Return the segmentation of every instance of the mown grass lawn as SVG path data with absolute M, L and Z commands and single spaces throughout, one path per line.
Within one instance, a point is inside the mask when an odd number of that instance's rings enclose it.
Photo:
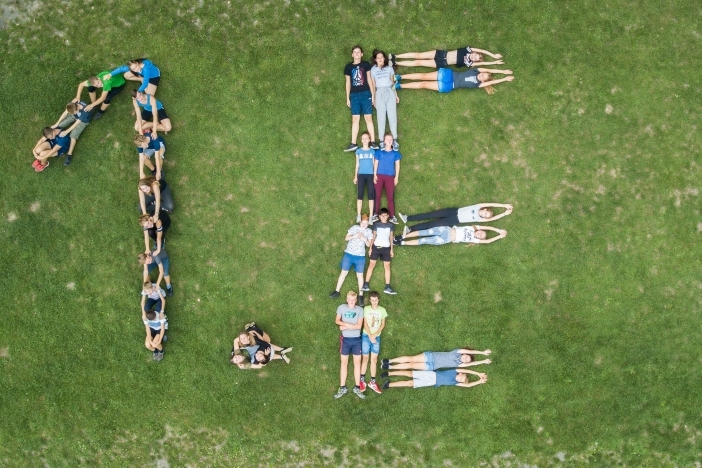
M 3 2 L 0 35 L 0 150 L 4 175 L 0 179 L 0 463 L 4 466 L 486 466 L 692 466 L 700 461 L 701 310 L 699 154 L 701 5 L 694 2 L 596 2 L 268 1 L 160 1 L 67 0 L 60 2 Z M 393 265 L 393 286 L 400 294 L 380 300 L 389 313 L 381 354 L 385 357 L 466 346 L 493 350 L 488 384 L 471 389 L 391 390 L 365 399 L 331 399 L 339 382 L 335 302 L 327 297 L 336 280 L 345 232 L 354 217 L 353 157 L 341 151 L 350 137 L 342 71 L 355 43 L 395 53 L 472 45 L 501 53 L 517 78 L 489 96 L 481 91 L 400 91 L 400 137 L 404 159 L 396 199 L 398 210 L 409 213 L 486 201 L 513 203 L 514 214 L 495 224 L 510 231 L 507 239 L 489 246 L 399 247 Z M 70 168 L 56 161 L 42 174 L 33 173 L 30 152 L 43 126 L 54 122 L 82 79 L 141 55 L 150 57 L 164 74 L 158 93 L 175 125 L 168 138 L 166 173 L 177 203 L 168 245 L 176 294 L 169 304 L 170 332 L 164 362 L 154 363 L 144 347 L 139 308 L 140 271 L 134 257 L 144 247 L 135 212 L 137 172 L 131 103 L 125 92 L 81 137 Z M 275 362 L 260 372 L 240 372 L 227 362 L 232 338 L 249 320 L 257 320 L 278 344 L 295 346 L 289 367 Z M 380 270 L 371 285 L 382 287 Z

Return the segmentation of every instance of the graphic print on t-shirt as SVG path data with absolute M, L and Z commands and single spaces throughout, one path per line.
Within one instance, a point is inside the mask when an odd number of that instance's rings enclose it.
M 351 75 L 352 87 L 360 87 L 365 85 L 365 81 L 366 77 L 363 68 L 359 66 L 353 68 Z

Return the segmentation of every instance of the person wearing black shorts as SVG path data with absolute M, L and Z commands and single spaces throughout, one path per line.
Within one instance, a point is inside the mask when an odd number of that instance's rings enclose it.
M 340 359 L 341 363 L 340 372 L 340 386 L 333 398 L 338 399 L 345 395 L 348 391 L 346 384 L 349 355 L 353 355 L 354 375 L 354 386 L 352 392 L 360 398 L 364 400 L 365 396 L 360 390 L 360 386 L 362 347 L 361 332 L 362 333 L 364 310 L 356 304 L 357 300 L 357 293 L 354 291 L 348 291 L 346 298 L 346 303 L 339 306 L 336 311 L 336 317 L 335 322 L 341 333 L 340 338 Z
M 391 65 L 414 67 L 445 68 L 451 65 L 459 67 L 467 67 L 504 64 L 503 60 L 498 60 L 491 62 L 483 62 L 485 54 L 495 59 L 502 59 L 502 54 L 494 54 L 486 50 L 476 48 L 472 48 L 467 46 L 456 50 L 434 50 L 417 53 L 413 52 L 396 55 L 389 55 Z M 400 62 L 396 59 L 402 59 Z
M 379 259 L 383 262 L 385 277 L 385 284 L 384 293 L 394 295 L 398 293 L 392 289 L 390 284 L 391 276 L 391 260 L 394 255 L 393 246 L 392 242 L 395 225 L 389 221 L 389 211 L 385 208 L 379 209 L 379 220 L 372 225 L 373 237 L 371 251 L 369 257 L 369 265 L 367 270 L 365 282 L 362 288 L 363 291 L 370 291 L 370 287 L 369 283 L 377 261 Z
M 169 132 L 172 128 L 172 124 L 165 110 L 162 103 L 153 96 L 133 90 L 132 93 L 133 103 L 137 119 L 135 126 L 135 130 L 141 134 L 150 129 L 153 134 L 153 138 L 157 137 L 157 131 Z

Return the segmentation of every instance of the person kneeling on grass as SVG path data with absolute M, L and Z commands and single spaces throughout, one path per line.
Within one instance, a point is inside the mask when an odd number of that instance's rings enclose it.
M 96 106 L 100 105 L 99 110 L 92 116 L 92 120 L 97 120 L 101 118 L 109 106 L 113 98 L 123 90 L 126 83 L 124 77 L 121 75 L 110 76 L 108 80 L 109 71 L 103 71 L 94 76 L 89 77 L 86 81 L 82 81 L 78 86 L 76 100 L 80 100 L 83 89 L 87 86 L 91 103 L 84 109 L 90 113 Z M 97 99 L 96 94 L 97 88 L 102 90 L 101 96 Z
M 43 128 L 43 136 L 38 142 L 33 149 L 33 153 L 35 160 L 32 166 L 36 172 L 42 172 L 49 164 L 48 158 L 59 156 L 66 154 L 69 148 L 71 141 L 67 131 L 61 131 L 61 128 L 48 127 Z
M 403 356 L 391 359 L 383 359 L 381 369 L 398 370 L 420 370 L 433 371 L 438 369 L 447 368 L 451 369 L 474 366 L 492 363 L 489 359 L 478 361 L 473 361 L 472 355 L 478 354 L 487 356 L 491 354 L 491 350 L 480 351 L 467 349 L 455 349 L 449 352 L 433 352 L 429 351 L 413 356 Z
M 411 378 L 413 380 L 398 381 L 390 382 L 389 380 L 384 382 L 382 386 L 383 390 L 393 387 L 408 387 L 417 388 L 433 386 L 436 387 L 446 386 L 471 387 L 487 382 L 487 374 L 481 373 L 466 369 L 451 369 L 440 371 L 423 371 L 419 370 L 407 371 L 393 371 L 381 374 L 382 378 L 398 376 Z M 480 378 L 476 381 L 470 382 L 469 375 L 475 375 Z
M 66 109 L 53 127 L 61 127 L 70 137 L 70 143 L 64 165 L 69 166 L 72 160 L 72 156 L 77 140 L 90 121 L 91 117 L 90 112 L 86 109 L 87 104 L 76 99 L 66 105 Z
M 489 95 L 495 92 L 493 86 L 500 83 L 515 80 L 511 70 L 500 70 L 485 68 L 479 68 L 470 70 L 463 72 L 456 72 L 447 68 L 440 68 L 437 72 L 408 74 L 395 76 L 395 89 L 428 89 L 437 91 L 441 93 L 447 93 L 459 88 L 483 88 Z M 511 75 L 498 79 L 493 79 L 493 74 L 498 74 Z M 406 80 L 415 80 L 415 82 L 407 83 Z
M 167 339 L 165 332 L 167 328 L 167 321 L 165 317 L 165 313 L 163 309 L 159 312 L 152 310 L 148 311 L 142 310 L 142 320 L 145 326 L 146 332 L 145 347 L 153 352 L 153 359 L 156 361 L 161 361 L 164 355 L 163 344 Z
M 166 286 L 166 293 L 169 297 L 173 295 L 173 290 L 169 274 L 169 258 L 165 249 L 161 248 L 159 253 L 155 254 L 152 252 L 142 252 L 137 256 L 140 265 L 143 265 L 143 278 L 144 282 L 149 281 L 149 276 L 152 270 L 158 266 L 159 270 L 158 280 L 154 283 L 160 287 L 161 280 L 165 278 Z
M 155 96 L 132 90 L 133 104 L 137 118 L 134 129 L 141 134 L 146 130 L 151 129 L 152 133 L 156 136 L 157 131 L 169 132 L 172 128 L 171 122 L 161 102 L 154 97 Z M 142 110 L 139 109 L 141 106 Z
M 495 203 L 482 203 L 460 208 L 450 208 L 414 215 L 397 214 L 406 225 L 409 222 L 430 219 L 436 219 L 433 221 L 426 222 L 411 226 L 406 226 L 403 232 L 405 235 L 410 232 L 422 230 L 440 226 L 448 226 L 476 222 L 490 222 L 495 221 L 512 213 L 513 208 L 512 205 Z M 494 215 L 494 208 L 505 208 L 504 212 Z
M 423 245 L 443 245 L 449 243 L 468 243 L 469 245 L 476 244 L 488 244 L 507 236 L 507 231 L 487 226 L 475 226 L 455 227 L 452 228 L 444 226 L 418 231 L 414 231 L 402 236 L 395 236 L 394 241 L 394 245 L 406 245 L 410 246 Z M 491 238 L 487 238 L 487 231 L 498 232 L 497 236 Z
M 145 178 L 144 165 L 150 169 L 152 175 L 158 180 L 162 180 L 163 176 L 162 166 L 166 147 L 165 142 L 162 137 L 149 132 L 145 135 L 137 134 L 134 139 L 139 157 L 139 170 L 140 178 Z M 154 156 L 154 163 L 151 162 L 151 156 Z
M 366 257 L 366 248 L 370 246 L 372 241 L 373 235 L 371 229 L 368 228 L 369 219 L 368 215 L 363 214 L 359 225 L 355 225 L 350 228 L 346 234 L 345 239 L 348 243 L 341 262 L 341 272 L 337 282 L 335 290 L 330 294 L 330 298 L 339 298 L 341 287 L 352 266 L 355 270 L 359 289 L 359 306 L 364 307 L 363 288 L 363 279 Z

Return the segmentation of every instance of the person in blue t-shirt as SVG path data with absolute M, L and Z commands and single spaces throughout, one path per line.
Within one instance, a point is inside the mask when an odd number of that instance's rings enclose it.
M 357 185 L 357 213 L 356 222 L 360 224 L 362 206 L 364 195 L 364 190 L 367 186 L 367 191 L 369 207 L 369 213 L 374 214 L 375 193 L 374 186 L 374 164 L 375 150 L 370 147 L 371 137 L 369 132 L 364 132 L 361 136 L 362 148 L 356 149 L 356 162 L 353 182 Z
M 160 70 L 150 60 L 143 58 L 139 59 L 129 60 L 126 65 L 121 66 L 111 71 L 111 72 L 103 78 L 109 81 L 113 75 L 122 74 L 126 80 L 135 81 L 141 81 L 142 83 L 138 90 L 139 92 L 148 94 L 155 95 L 160 81 Z
M 393 387 L 408 387 L 417 388 L 433 386 L 435 387 L 448 386 L 454 386 L 467 388 L 488 382 L 486 373 L 481 373 L 466 369 L 450 369 L 439 371 L 424 371 L 420 370 L 406 371 L 393 371 L 381 373 L 380 377 L 383 378 L 398 376 L 407 377 L 412 380 L 394 381 L 395 382 L 385 381 L 382 387 L 383 390 Z M 479 380 L 470 382 L 469 375 L 477 375 Z
M 48 158 L 59 156 L 66 154 L 70 146 L 71 140 L 68 131 L 63 131 L 59 128 L 51 127 L 45 127 L 43 130 L 43 137 L 37 143 L 33 149 L 33 155 L 35 159 L 32 165 L 36 172 L 42 172 L 49 164 Z
M 489 95 L 495 92 L 494 85 L 504 82 L 515 80 L 511 70 L 501 70 L 485 68 L 478 68 L 462 72 L 456 72 L 448 68 L 440 68 L 438 71 L 429 73 L 419 73 L 400 75 L 395 75 L 395 89 L 428 89 L 437 91 L 441 93 L 447 93 L 459 88 L 467 88 L 471 89 L 480 88 L 484 89 Z M 503 78 L 497 79 L 493 79 L 493 74 L 501 74 L 508 75 Z M 405 80 L 416 80 L 408 84 Z
M 151 132 L 144 135 L 138 134 L 133 138 L 139 155 L 139 166 L 140 178 L 145 178 L 144 166 L 148 167 L 157 180 L 161 180 L 163 177 L 162 165 L 166 147 L 165 142 L 161 136 L 155 135 Z M 154 156 L 154 163 L 151 162 L 151 156 Z
M 374 178 L 376 203 L 375 204 L 376 212 L 372 220 L 374 223 L 378 218 L 378 210 L 384 189 L 388 200 L 387 207 L 390 217 L 390 222 L 394 224 L 398 223 L 395 213 L 394 192 L 395 187 L 399 182 L 401 153 L 393 149 L 393 135 L 389 133 L 384 136 L 383 144 L 383 148 L 376 151 L 374 165 Z
M 133 105 L 135 110 L 136 116 L 135 130 L 142 134 L 146 130 L 151 129 L 154 139 L 157 135 L 157 131 L 162 131 L 166 133 L 172 129 L 171 121 L 166 112 L 163 104 L 152 95 L 132 90 Z

